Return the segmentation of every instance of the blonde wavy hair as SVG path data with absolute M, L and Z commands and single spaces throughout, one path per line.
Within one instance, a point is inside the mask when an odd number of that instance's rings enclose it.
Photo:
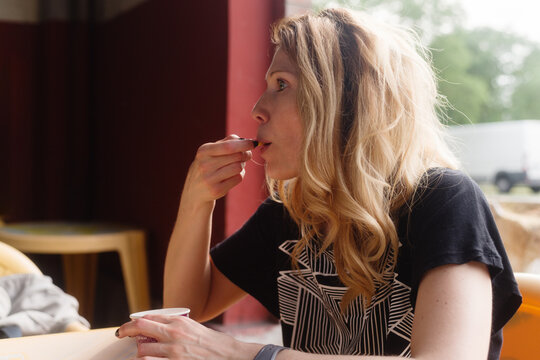
M 329 9 L 319 13 L 284 19 L 273 26 L 272 40 L 277 49 L 282 49 L 297 67 L 299 75 L 297 103 L 304 133 L 298 178 L 285 181 L 268 179 L 268 186 L 274 199 L 282 202 L 300 228 L 301 238 L 293 253 L 294 265 L 298 266 L 296 258 L 304 247 L 316 244 L 321 252 L 329 248 L 333 249 L 338 276 L 348 289 L 342 301 L 342 310 L 357 296 L 364 296 L 368 304 L 385 272 L 384 258 L 389 250 L 396 259 L 399 245 L 396 224 L 400 210 L 408 207 L 423 175 L 432 167 L 456 168 L 457 164 L 444 139 L 444 131 L 437 115 L 437 107 L 440 102 L 436 86 L 436 81 L 427 52 L 412 33 L 378 23 L 366 15 L 353 16 L 345 10 Z

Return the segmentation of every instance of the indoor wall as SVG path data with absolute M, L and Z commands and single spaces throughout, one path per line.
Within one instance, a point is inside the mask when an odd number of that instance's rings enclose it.
M 0 2 L 0 159 L 0 212 L 6 222 L 61 219 L 65 220 L 108 221 L 130 224 L 144 228 L 148 236 L 148 255 L 153 306 L 161 306 L 163 263 L 169 236 L 173 226 L 183 181 L 198 146 L 234 133 L 244 136 L 255 136 L 255 123 L 248 114 L 264 86 L 264 74 L 271 58 L 271 48 L 268 41 L 269 25 L 284 13 L 283 1 L 222 0 L 211 2 L 165 0 L 127 1 L 104 0 L 68 1 L 17 0 Z M 262 168 L 249 164 L 245 185 L 218 202 L 214 218 L 213 243 L 217 242 L 243 223 L 264 197 Z M 113 253 L 99 257 L 98 294 L 94 326 L 113 326 L 126 319 L 128 314 L 118 259 Z M 60 258 L 53 256 L 33 256 L 36 262 L 57 284 L 62 285 Z

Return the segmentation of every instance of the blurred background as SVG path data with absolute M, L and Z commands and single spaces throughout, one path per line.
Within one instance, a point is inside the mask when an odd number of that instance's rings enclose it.
M 413 28 L 420 36 L 425 46 L 431 49 L 434 64 L 440 78 L 439 89 L 455 109 L 447 109 L 449 124 L 464 124 L 540 118 L 540 105 L 538 98 L 540 91 L 540 26 L 533 16 L 540 11 L 540 4 L 533 0 L 518 0 L 510 2 L 499 0 L 490 1 L 476 0 L 472 1 L 460 0 L 341 0 L 337 1 L 316 0 L 312 2 L 318 7 L 338 5 L 374 13 L 383 19 Z
M 249 112 L 265 86 L 263 77 L 273 54 L 268 39 L 270 25 L 282 16 L 330 6 L 342 6 L 371 13 L 384 20 L 413 27 L 430 50 L 439 78 L 439 90 L 451 106 L 440 109 L 445 124 L 493 141 L 472 153 L 486 153 L 489 158 L 503 158 L 495 153 L 520 152 L 509 161 L 520 175 L 507 189 L 496 186 L 497 164 L 490 166 L 488 178 L 478 180 L 488 195 L 498 196 L 501 191 L 533 203 L 538 196 L 526 178 L 540 157 L 535 130 L 537 121 L 519 122 L 540 119 L 540 26 L 532 16 L 540 11 L 535 0 L 494 1 L 436 0 L 255 0 L 185 1 L 169 0 L 0 0 L 0 215 L 5 223 L 42 220 L 104 221 L 135 225 L 146 230 L 152 307 L 161 307 L 163 262 L 184 178 L 198 146 L 233 133 L 252 138 L 257 130 Z M 213 242 L 219 241 L 239 227 L 265 196 L 262 167 L 249 163 L 245 182 L 217 204 L 213 228 Z M 129 315 L 118 257 L 115 253 L 100 253 L 93 327 L 114 326 L 124 322 Z M 219 319 L 221 323 L 272 320 L 256 302 L 249 298 Z M 29 255 L 60 286 L 64 285 L 60 255 Z M 481 141 L 453 131 L 456 149 L 464 164 L 485 164 L 487 158 L 471 161 L 471 149 Z M 476 125 L 513 123 L 509 128 L 492 130 Z M 509 136 L 519 139 L 501 150 Z
M 336 0 L 313 0 L 314 7 L 342 6 L 373 13 L 383 20 L 411 27 L 430 51 L 437 74 L 439 91 L 447 103 L 440 111 L 442 121 L 450 127 L 451 143 L 464 168 L 482 187 L 487 194 L 510 193 L 533 197 L 540 187 L 540 25 L 534 17 L 540 10 L 540 4 L 533 0 L 518 0 L 510 2 L 501 0 Z

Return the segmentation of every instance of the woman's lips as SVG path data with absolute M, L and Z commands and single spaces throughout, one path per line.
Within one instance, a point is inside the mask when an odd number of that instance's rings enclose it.
M 262 143 L 260 149 L 261 154 L 265 152 L 271 144 L 272 143 Z
M 272 143 L 266 142 L 265 142 L 257 140 L 252 140 L 254 146 L 256 147 L 261 146 L 269 145 Z
M 262 139 L 260 140 L 256 140 L 257 143 L 255 147 L 258 148 L 256 147 L 260 148 L 260 152 L 261 154 L 265 152 L 271 144 L 271 142 L 266 141 Z M 255 145 L 255 142 L 254 143 Z

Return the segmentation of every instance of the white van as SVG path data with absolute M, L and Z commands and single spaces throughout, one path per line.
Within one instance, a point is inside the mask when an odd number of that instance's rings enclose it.
M 454 126 L 449 127 L 450 137 L 450 145 L 461 162 L 464 170 L 477 182 L 489 182 L 495 184 L 500 192 L 509 192 L 514 185 L 521 184 L 527 185 L 535 192 L 540 191 L 540 120 L 516 120 L 510 121 Z

